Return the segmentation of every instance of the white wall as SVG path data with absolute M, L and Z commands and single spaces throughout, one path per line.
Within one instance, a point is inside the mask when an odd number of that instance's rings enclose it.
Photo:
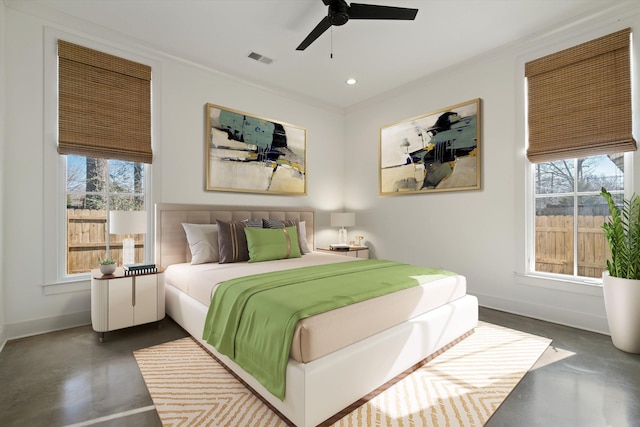
M 346 114 L 347 163 L 346 176 L 347 190 L 345 200 L 347 208 L 360 211 L 358 221 L 376 257 L 445 268 L 464 274 L 468 279 L 469 292 L 478 296 L 482 305 L 606 333 L 607 329 L 601 287 L 525 280 L 515 274 L 525 263 L 518 256 L 524 254 L 524 171 L 526 166 L 523 115 L 523 89 L 522 58 L 548 50 L 545 54 L 627 27 L 640 29 L 640 13 L 636 10 L 620 10 L 533 38 L 525 42 L 517 43 L 397 90 L 366 104 L 353 107 Z M 482 123 L 481 136 L 482 190 L 475 191 L 389 196 L 378 196 L 378 165 L 379 128 L 412 117 L 428 113 L 475 98 L 481 98 Z M 636 42 L 634 70 L 640 69 L 640 47 Z M 635 108 L 634 120 L 640 122 L 639 109 Z M 437 61 L 437 51 L 431 55 Z M 636 172 L 640 165 L 636 160 Z
M 146 57 L 153 65 L 154 105 L 154 160 L 152 180 L 154 202 L 211 203 L 248 205 L 259 204 L 278 206 L 310 206 L 318 209 L 317 223 L 328 225 L 328 210 L 340 209 L 343 198 L 341 177 L 325 166 L 331 164 L 342 172 L 341 159 L 335 160 L 335 153 L 341 153 L 345 120 L 342 111 L 335 111 L 250 84 L 140 46 L 133 41 L 69 18 L 33 8 L 28 13 L 7 7 L 3 33 L 7 41 L 4 63 L 6 67 L 6 140 L 3 165 L 6 186 L 3 195 L 5 233 L 2 243 L 12 251 L 4 251 L 3 286 L 5 291 L 4 320 L 8 339 L 90 322 L 90 295 L 88 282 L 56 285 L 56 278 L 48 267 L 56 254 L 55 238 L 47 238 L 58 221 L 55 217 L 55 167 L 57 160 L 51 122 L 50 111 L 45 94 L 48 69 L 45 60 L 56 46 L 47 39 L 49 33 L 67 33 L 76 40 L 85 38 L 88 42 Z M 213 103 L 307 128 L 308 196 L 290 197 L 204 191 L 205 103 Z
M 0 352 L 6 342 L 5 323 L 5 305 L 4 292 L 5 286 L 3 262 L 4 260 L 4 223 L 3 219 L 4 215 L 4 197 L 0 197 Z M 5 96 L 4 84 L 5 82 L 4 74 L 5 54 L 5 36 L 4 31 L 0 31 L 0 100 L 4 100 Z M 4 165 L 5 127 L 5 103 L 0 101 L 0 165 Z M 5 7 L 3 2 L 0 2 L 0 28 L 5 28 Z M 0 174 L 0 193 L 5 194 L 4 181 L 4 166 Z

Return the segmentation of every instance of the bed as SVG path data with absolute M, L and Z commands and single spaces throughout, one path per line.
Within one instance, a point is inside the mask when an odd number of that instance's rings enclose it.
M 307 427 L 319 425 L 374 390 L 471 331 L 478 323 L 477 298 L 466 294 L 466 282 L 463 276 L 453 275 L 424 286 L 393 293 L 394 302 L 377 298 L 340 309 L 305 319 L 296 328 L 291 354 L 286 365 L 286 394 L 282 400 L 270 392 L 259 382 L 232 360 L 219 352 L 202 338 L 210 298 L 217 273 L 213 264 L 190 265 L 191 255 L 183 224 L 213 224 L 217 221 L 238 221 L 258 219 L 305 222 L 304 233 L 309 248 L 315 248 L 314 223 L 316 214 L 312 208 L 163 204 L 156 204 L 156 219 L 155 248 L 156 264 L 165 269 L 166 313 L 170 316 L 259 395 L 270 406 L 293 425 Z M 342 330 L 340 335 L 326 333 L 327 328 L 336 327 L 336 315 L 354 315 L 370 316 L 369 330 Z M 297 259 L 278 264 L 280 268 L 288 262 L 305 264 L 351 262 L 349 257 L 312 251 Z M 246 263 L 224 264 L 226 270 L 249 267 Z M 270 270 L 269 262 L 252 264 L 251 268 Z

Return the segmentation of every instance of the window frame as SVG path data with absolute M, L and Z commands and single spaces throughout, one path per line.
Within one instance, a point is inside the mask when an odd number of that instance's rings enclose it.
M 134 50 L 129 46 L 121 48 L 89 37 L 67 32 L 48 26 L 44 26 L 44 91 L 43 168 L 44 172 L 42 225 L 43 229 L 43 294 L 48 295 L 86 291 L 90 289 L 90 273 L 66 275 L 66 172 L 65 159 L 57 151 L 58 102 L 57 91 L 57 39 L 62 39 L 110 54 L 151 66 L 153 75 L 151 87 L 151 133 L 154 162 L 157 163 L 161 157 L 157 148 L 160 132 L 159 120 L 153 119 L 160 110 L 161 67 L 159 60 L 150 57 L 148 53 Z M 155 258 L 154 213 L 154 200 L 158 190 L 154 184 L 154 176 L 158 170 L 151 165 L 145 164 L 145 204 L 147 211 L 147 232 L 145 236 L 145 259 L 151 261 Z
M 584 31 L 584 28 L 574 28 L 561 34 L 555 33 L 546 35 L 522 48 L 517 56 L 517 62 L 514 68 L 515 98 L 517 109 L 515 124 L 517 147 L 515 154 L 515 171 L 522 171 L 515 176 L 515 223 L 516 227 L 515 244 L 515 260 L 514 281 L 517 286 L 544 288 L 549 290 L 603 297 L 602 280 L 594 278 L 577 279 L 570 276 L 532 271 L 531 262 L 535 262 L 535 199 L 534 164 L 529 161 L 526 155 L 528 142 L 527 125 L 528 118 L 527 103 L 527 82 L 524 71 L 525 63 L 530 61 L 594 39 L 633 25 L 628 19 L 622 20 L 616 17 L 606 22 L 600 22 L 598 29 Z M 626 198 L 633 194 L 634 188 L 638 185 L 634 171 L 634 163 L 638 152 L 626 152 L 624 156 L 624 194 Z M 640 78 L 635 75 L 639 44 L 632 39 L 631 46 L 632 90 L 633 111 L 638 111 L 640 97 L 636 96 L 640 87 Z M 633 122 L 633 129 L 637 131 L 639 124 Z

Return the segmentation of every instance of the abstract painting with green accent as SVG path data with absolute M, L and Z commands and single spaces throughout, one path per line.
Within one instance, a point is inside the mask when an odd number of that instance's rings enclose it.
M 481 188 L 480 161 L 480 98 L 448 107 L 438 111 L 404 120 L 394 124 L 380 128 L 380 158 L 379 191 L 380 195 L 411 194 L 463 190 L 476 190 Z
M 207 151 L 206 189 L 214 191 L 229 191 L 297 195 L 307 194 L 306 169 L 306 129 L 282 122 L 260 117 L 212 104 L 206 104 Z

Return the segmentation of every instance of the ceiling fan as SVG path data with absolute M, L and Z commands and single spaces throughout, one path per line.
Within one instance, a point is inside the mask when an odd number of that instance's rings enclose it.
M 328 6 L 328 13 L 295 50 L 304 50 L 321 35 L 332 26 L 340 26 L 345 24 L 351 19 L 402 20 L 414 20 L 418 11 L 418 9 L 355 3 L 347 4 L 346 0 L 322 0 L 324 4 Z

